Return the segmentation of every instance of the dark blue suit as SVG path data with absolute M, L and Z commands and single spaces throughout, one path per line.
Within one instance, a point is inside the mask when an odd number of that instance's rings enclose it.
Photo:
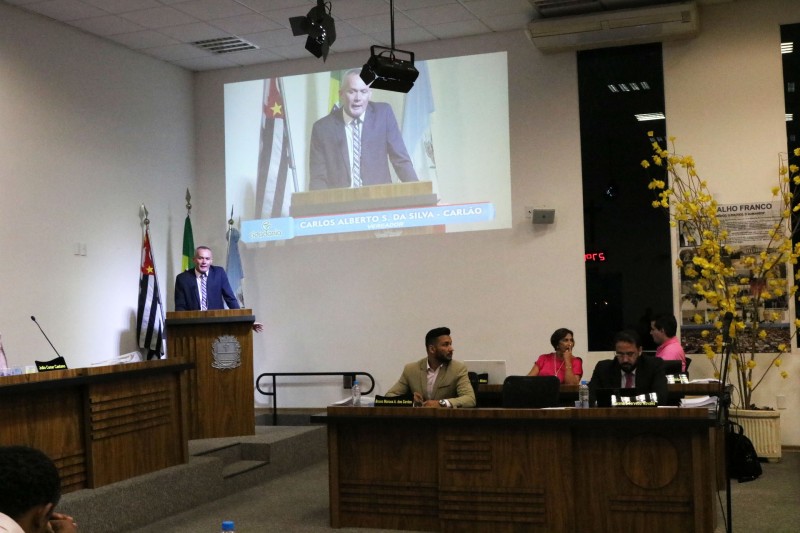
M 240 305 L 233 292 L 223 268 L 211 265 L 209 269 L 207 283 L 207 306 L 209 310 L 224 309 L 223 300 L 230 309 L 239 309 Z M 200 310 L 200 297 L 194 268 L 183 272 L 176 277 L 175 288 L 175 311 L 193 311 Z
M 658 394 L 658 401 L 660 405 L 667 405 L 668 391 L 667 382 L 661 361 L 652 356 L 640 355 L 637 362 L 635 382 L 635 388 L 637 394 L 654 392 Z M 621 387 L 621 367 L 616 359 L 598 361 L 595 367 L 589 384 L 590 394 L 590 405 L 593 405 L 596 398 L 596 390 L 601 389 L 616 389 Z
M 361 177 L 363 185 L 387 184 L 392 182 L 388 164 L 390 159 L 399 179 L 404 182 L 419 181 L 409 156 L 392 110 L 389 104 L 369 102 L 361 130 Z M 351 173 L 349 153 L 342 108 L 338 108 L 314 123 L 312 131 L 310 154 L 310 190 L 351 187 Z

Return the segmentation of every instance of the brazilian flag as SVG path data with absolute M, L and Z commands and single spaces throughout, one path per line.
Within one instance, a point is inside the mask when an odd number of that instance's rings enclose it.
M 328 108 L 331 112 L 338 106 L 339 102 L 339 90 L 341 86 L 342 70 L 338 70 L 334 71 L 331 71 L 330 83 L 329 88 L 329 103 Z
M 184 226 L 183 243 L 182 266 L 182 272 L 188 269 L 192 263 L 194 255 L 195 247 L 194 248 L 193 233 L 190 217 L 187 213 Z

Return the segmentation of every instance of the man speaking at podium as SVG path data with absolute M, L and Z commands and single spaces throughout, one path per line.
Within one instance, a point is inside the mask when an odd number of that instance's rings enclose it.
M 359 70 L 349 70 L 343 77 L 339 92 L 340 106 L 329 114 L 315 122 L 312 129 L 310 153 L 310 190 L 355 187 L 392 183 L 388 163 L 390 159 L 400 181 L 415 183 L 418 179 L 390 105 L 386 103 L 370 103 L 371 89 L 361 80 Z
M 176 311 L 200 311 L 224 309 L 223 301 L 231 309 L 239 309 L 240 305 L 231 287 L 225 270 L 221 267 L 212 266 L 213 256 L 211 249 L 205 246 L 200 246 L 196 248 L 193 260 L 195 268 L 187 270 L 176 277 L 174 298 Z M 252 328 L 255 332 L 260 332 L 264 329 L 262 323 L 254 322 Z
M 212 266 L 213 258 L 212 251 L 207 246 L 200 246 L 196 248 L 193 260 L 195 267 L 182 273 L 177 276 L 175 286 L 175 311 L 198 311 L 224 309 L 223 302 L 227 304 L 229 309 L 239 309 L 240 305 L 230 285 L 227 275 L 222 267 Z

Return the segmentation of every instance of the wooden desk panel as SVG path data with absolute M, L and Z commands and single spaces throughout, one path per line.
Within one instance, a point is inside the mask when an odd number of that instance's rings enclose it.
M 198 439 L 250 435 L 255 434 L 255 424 L 252 326 L 255 320 L 250 309 L 191 311 L 168 312 L 166 321 L 167 333 L 167 351 L 170 357 L 179 357 L 194 364 L 194 369 L 188 372 L 188 389 L 189 435 L 191 439 Z M 221 337 L 234 337 L 240 345 L 240 365 L 234 368 L 214 368 L 214 342 Z
M 186 403 L 184 371 L 191 366 L 182 361 L 167 360 L 2 377 L 0 381 L 0 441 L 3 445 L 26 445 L 40 449 L 53 459 L 60 471 L 63 492 L 97 487 L 186 462 L 188 455 L 188 428 L 184 412 Z
M 569 532 L 578 530 L 615 533 L 631 531 L 664 532 L 682 531 L 713 532 L 714 526 L 713 476 L 714 469 L 709 438 L 712 422 L 704 409 L 584 409 L 552 410 L 512 409 L 423 409 L 328 407 L 331 515 L 332 527 L 358 527 L 463 532 Z

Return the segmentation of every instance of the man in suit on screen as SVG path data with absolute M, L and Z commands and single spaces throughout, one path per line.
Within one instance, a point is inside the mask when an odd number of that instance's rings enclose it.
M 312 130 L 310 154 L 310 190 L 355 187 L 391 183 L 389 160 L 401 182 L 414 182 L 418 179 L 390 104 L 370 102 L 371 90 L 360 77 L 358 70 L 350 70 L 344 75 L 339 93 L 340 106 L 329 114 L 315 122 Z

